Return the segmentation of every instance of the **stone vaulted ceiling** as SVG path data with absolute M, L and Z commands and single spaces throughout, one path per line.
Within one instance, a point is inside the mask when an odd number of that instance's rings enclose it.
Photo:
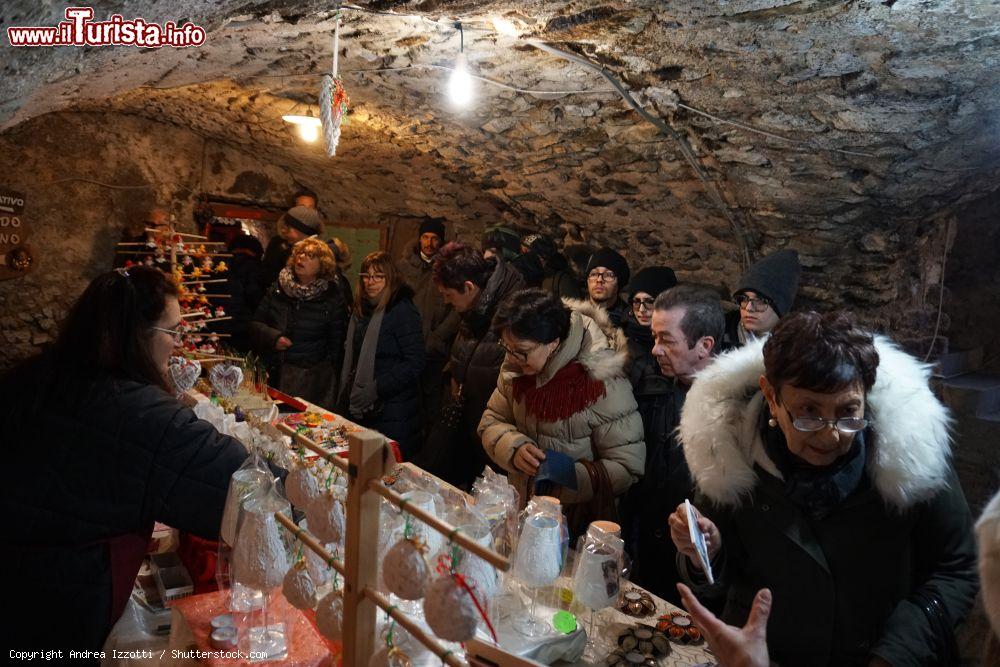
M 208 30 L 205 45 L 190 49 L 78 48 L 4 49 L 0 72 L 0 131 L 42 114 L 65 109 L 127 113 L 164 121 L 248 150 L 279 165 L 320 169 L 345 182 L 342 197 L 357 210 L 378 193 L 363 188 L 369 174 L 391 175 L 402 185 L 433 167 L 466 184 L 471 197 L 495 197 L 514 220 L 538 220 L 559 228 L 565 240 L 605 241 L 641 257 L 667 248 L 678 269 L 721 271 L 736 257 L 755 256 L 794 240 L 806 267 L 823 267 L 825 281 L 806 281 L 804 296 L 823 301 L 831 277 L 845 282 L 858 301 L 878 305 L 895 297 L 874 278 L 932 221 L 997 188 L 1000 150 L 1000 0 L 882 1 L 784 0 L 571 1 L 373 1 L 345 10 L 339 63 L 353 106 L 336 159 L 296 140 L 279 116 L 315 107 L 320 75 L 331 67 L 335 2 L 137 0 L 95 6 L 97 19 L 115 13 L 156 22 L 190 20 Z M 521 93 L 480 81 L 474 106 L 460 113 L 448 107 L 443 89 L 459 43 L 453 20 L 462 19 L 470 70 L 507 86 L 538 91 L 586 91 L 569 94 Z M 53 25 L 62 18 L 63 3 L 7 2 L 0 10 L 0 26 Z M 528 45 L 535 38 L 603 67 L 660 127 L 633 111 L 598 71 Z M 497 33 L 489 21 L 504 16 L 521 29 L 519 38 Z M 726 260 L 705 254 L 705 248 L 726 249 Z

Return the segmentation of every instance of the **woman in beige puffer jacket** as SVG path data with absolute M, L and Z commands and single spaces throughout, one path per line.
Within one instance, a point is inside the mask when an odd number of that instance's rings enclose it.
M 627 341 L 622 331 L 613 326 L 605 310 L 586 301 L 561 301 L 540 289 L 530 289 L 515 293 L 499 309 L 493 323 L 507 353 L 496 387 L 477 429 L 487 454 L 504 470 L 525 501 L 530 495 L 527 485 L 548 450 L 563 452 L 576 462 L 576 491 L 558 485 L 554 493 L 565 505 L 586 502 L 594 496 L 590 474 L 580 460 L 596 461 L 605 468 L 614 497 L 622 495 L 644 471 L 645 447 L 642 422 L 624 369 L 627 358 Z

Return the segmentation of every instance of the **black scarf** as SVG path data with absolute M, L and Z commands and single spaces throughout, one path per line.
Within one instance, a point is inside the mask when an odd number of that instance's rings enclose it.
M 850 450 L 828 466 L 814 466 L 797 457 L 789 451 L 784 435 L 780 428 L 767 426 L 767 410 L 762 412 L 761 434 L 766 452 L 783 476 L 786 496 L 813 520 L 825 518 L 863 484 L 866 459 L 866 432 L 856 433 Z

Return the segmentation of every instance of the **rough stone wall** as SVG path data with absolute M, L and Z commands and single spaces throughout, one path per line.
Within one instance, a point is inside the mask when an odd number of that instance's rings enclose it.
M 454 233 L 470 241 L 486 219 L 495 220 L 501 215 L 499 206 L 489 198 L 474 201 L 429 160 L 413 159 L 408 164 L 423 175 L 403 181 L 400 173 L 380 169 L 379 164 L 399 161 L 399 155 L 369 155 L 372 172 L 361 176 L 318 169 L 311 165 L 287 168 L 252 152 L 252 146 L 236 147 L 201 137 L 187 129 L 134 116 L 111 113 L 66 113 L 47 114 L 0 135 L 0 154 L 17 156 L 18 168 L 4 175 L 3 185 L 26 194 L 25 218 L 30 226 L 35 265 L 27 276 L 0 282 L 0 369 L 36 352 L 54 338 L 66 310 L 94 276 L 111 268 L 115 245 L 126 225 L 142 220 L 149 207 L 158 203 L 171 209 L 181 229 L 193 231 L 192 212 L 198 192 L 285 206 L 301 184 L 317 191 L 324 209 L 333 220 L 387 224 L 401 237 L 411 236 L 422 215 L 443 216 L 455 221 Z

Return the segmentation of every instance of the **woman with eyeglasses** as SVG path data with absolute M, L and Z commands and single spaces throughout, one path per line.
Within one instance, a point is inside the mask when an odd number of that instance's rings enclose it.
M 267 291 L 257 310 L 248 330 L 252 346 L 268 364 L 269 384 L 292 396 L 296 396 L 327 409 L 333 409 L 337 378 L 341 370 L 347 323 L 347 312 L 341 292 L 335 286 L 336 261 L 330 247 L 319 238 L 311 237 L 294 244 L 286 267 L 281 270 L 277 280 Z
M 165 273 L 153 268 L 131 266 L 97 276 L 70 309 L 55 345 L 0 377 L 0 440 L 7 470 L 0 499 L 0 510 L 6 518 L 0 564 L 7 577 L 6 590 L 18 609 L 3 622 L 10 648 L 99 650 L 127 604 L 156 520 L 206 539 L 217 539 L 230 478 L 248 456 L 243 444 L 219 432 L 176 399 L 168 379 L 168 362 L 177 342 L 181 316 L 176 285 Z
M 425 353 L 420 313 L 412 301 L 414 292 L 404 281 L 402 275 L 388 253 L 378 250 L 366 256 L 361 265 L 358 288 L 345 343 L 345 360 L 339 382 L 338 397 L 339 411 L 358 423 L 376 430 L 397 442 L 404 458 L 409 459 L 419 446 L 422 427 L 419 379 L 425 363 Z
M 815 666 L 953 665 L 954 627 L 966 617 L 976 593 L 975 548 L 969 509 L 950 463 L 949 414 L 928 387 L 929 369 L 881 337 L 860 329 L 848 314 L 806 312 L 784 317 L 769 337 L 721 357 L 699 375 L 687 396 L 678 433 L 699 492 L 697 528 L 705 538 L 716 585 L 708 585 L 689 535 L 687 516 L 683 504 L 668 520 L 682 568 L 697 594 L 724 600 L 723 622 L 742 627 L 759 589 L 769 589 L 773 604 L 766 632 L 770 659 L 782 665 Z
M 499 307 L 492 324 L 507 357 L 478 429 L 486 453 L 505 470 L 525 502 L 537 491 L 533 481 L 553 451 L 567 456 L 574 464 L 569 476 L 575 484 L 551 484 L 542 494 L 559 497 L 570 518 L 571 530 L 578 533 L 595 519 L 616 519 L 616 502 L 642 474 L 645 450 L 642 425 L 625 371 L 627 348 L 623 333 L 612 324 L 606 310 L 587 302 L 563 302 L 543 289 L 528 289 L 514 293 Z

